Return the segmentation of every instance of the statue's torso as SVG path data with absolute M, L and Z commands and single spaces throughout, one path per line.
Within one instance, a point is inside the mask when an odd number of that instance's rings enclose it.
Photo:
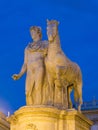
M 26 52 L 27 62 L 27 66 L 28 68 L 33 67 L 35 67 L 42 66 L 44 63 L 45 52 L 47 52 L 47 42 L 45 41 L 40 41 L 42 42 L 36 45 L 31 44 L 33 43 L 28 44 L 28 46 L 26 48 Z

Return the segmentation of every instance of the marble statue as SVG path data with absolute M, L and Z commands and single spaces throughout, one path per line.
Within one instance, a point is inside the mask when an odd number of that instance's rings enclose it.
M 29 105 L 40 105 L 45 103 L 46 95 L 45 97 L 46 92 L 46 90 L 44 94 L 44 85 L 46 88 L 45 72 L 46 74 L 45 69 L 45 67 L 44 60 L 47 53 L 47 47 L 48 43 L 47 41 L 43 41 L 41 40 L 42 36 L 41 28 L 37 26 L 32 26 L 30 29 L 30 33 L 33 40 L 33 42 L 30 42 L 25 49 L 25 52 L 24 61 L 23 65 L 19 74 L 15 74 L 11 77 L 15 80 L 18 80 L 26 71 L 26 85 L 25 89 L 26 97 L 26 104 Z
M 37 26 L 32 26 L 30 29 L 30 33 L 33 40 L 33 42 L 29 43 L 25 49 L 24 63 L 19 74 L 15 74 L 11 77 L 15 80 L 18 80 L 26 71 L 27 76 L 26 77 L 26 85 L 25 89 L 26 93 L 26 104 L 29 105 L 47 105 L 54 106 L 58 108 L 63 108 L 67 109 L 68 108 L 72 108 L 72 103 L 70 95 L 71 91 L 74 90 L 74 97 L 76 102 L 78 102 L 78 108 L 79 112 L 81 110 L 82 100 L 82 76 L 81 71 L 78 65 L 70 60 L 64 53 L 61 48 L 59 35 L 58 30 L 58 21 L 54 20 L 47 20 L 47 31 L 48 41 L 43 41 L 41 40 L 42 36 L 41 28 Z
M 47 76 L 49 85 L 50 95 L 50 99 L 49 97 L 50 104 L 58 106 L 64 106 L 65 99 L 67 98 L 69 108 L 72 108 L 72 104 L 70 96 L 72 89 L 74 89 L 74 95 L 75 101 L 79 103 L 78 108 L 79 111 L 81 109 L 82 99 L 82 78 L 81 71 L 78 65 L 70 60 L 63 52 L 60 45 L 60 40 L 58 32 L 58 21 L 54 20 L 47 20 L 47 34 L 49 43 L 48 48 L 47 56 L 45 60 L 46 69 L 47 71 Z M 66 92 L 67 90 L 67 95 L 65 98 Z

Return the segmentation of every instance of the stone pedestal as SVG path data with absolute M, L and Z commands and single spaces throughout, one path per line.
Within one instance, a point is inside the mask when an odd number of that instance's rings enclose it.
M 71 110 L 60 110 L 56 108 L 52 107 L 40 106 L 25 106 L 23 107 L 22 107 L 13 114 L 15 115 L 10 116 L 8 119 L 8 120 L 10 123 L 10 130 L 90 130 L 90 128 L 92 124 L 93 123 L 82 114 L 73 109 Z
M 3 113 L 0 112 L 0 130 L 10 130 L 10 124 L 7 122 L 6 117 Z

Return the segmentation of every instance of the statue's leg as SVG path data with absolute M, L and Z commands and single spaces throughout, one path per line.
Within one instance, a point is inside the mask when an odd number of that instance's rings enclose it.
M 49 100 L 49 88 L 46 72 L 44 75 L 44 78 L 42 90 L 42 103 L 43 105 L 47 105 Z
M 44 69 L 41 65 L 40 67 L 36 68 L 35 79 L 35 83 L 34 92 L 34 96 L 33 94 L 34 98 L 34 103 L 35 105 L 39 105 L 42 104 L 42 88 L 43 90 L 42 86 L 43 88 L 44 74 Z
M 34 78 L 31 72 L 28 73 L 27 71 L 26 84 L 26 104 L 29 105 L 33 105 L 34 101 L 33 100 L 32 95 L 34 84 Z

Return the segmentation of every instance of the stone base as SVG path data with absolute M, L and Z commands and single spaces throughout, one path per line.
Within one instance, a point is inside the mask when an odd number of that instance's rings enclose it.
M 52 107 L 42 106 L 25 106 L 23 107 L 22 107 L 18 110 L 12 116 L 8 117 L 8 121 L 10 122 L 10 126 L 11 126 L 10 130 L 90 130 L 90 128 L 92 124 L 92 122 L 84 116 L 84 115 L 77 111 L 73 109 L 69 110 L 60 110 L 56 108 Z
M 6 117 L 3 113 L 0 112 L 0 130 L 10 130 L 10 124 L 7 122 Z

